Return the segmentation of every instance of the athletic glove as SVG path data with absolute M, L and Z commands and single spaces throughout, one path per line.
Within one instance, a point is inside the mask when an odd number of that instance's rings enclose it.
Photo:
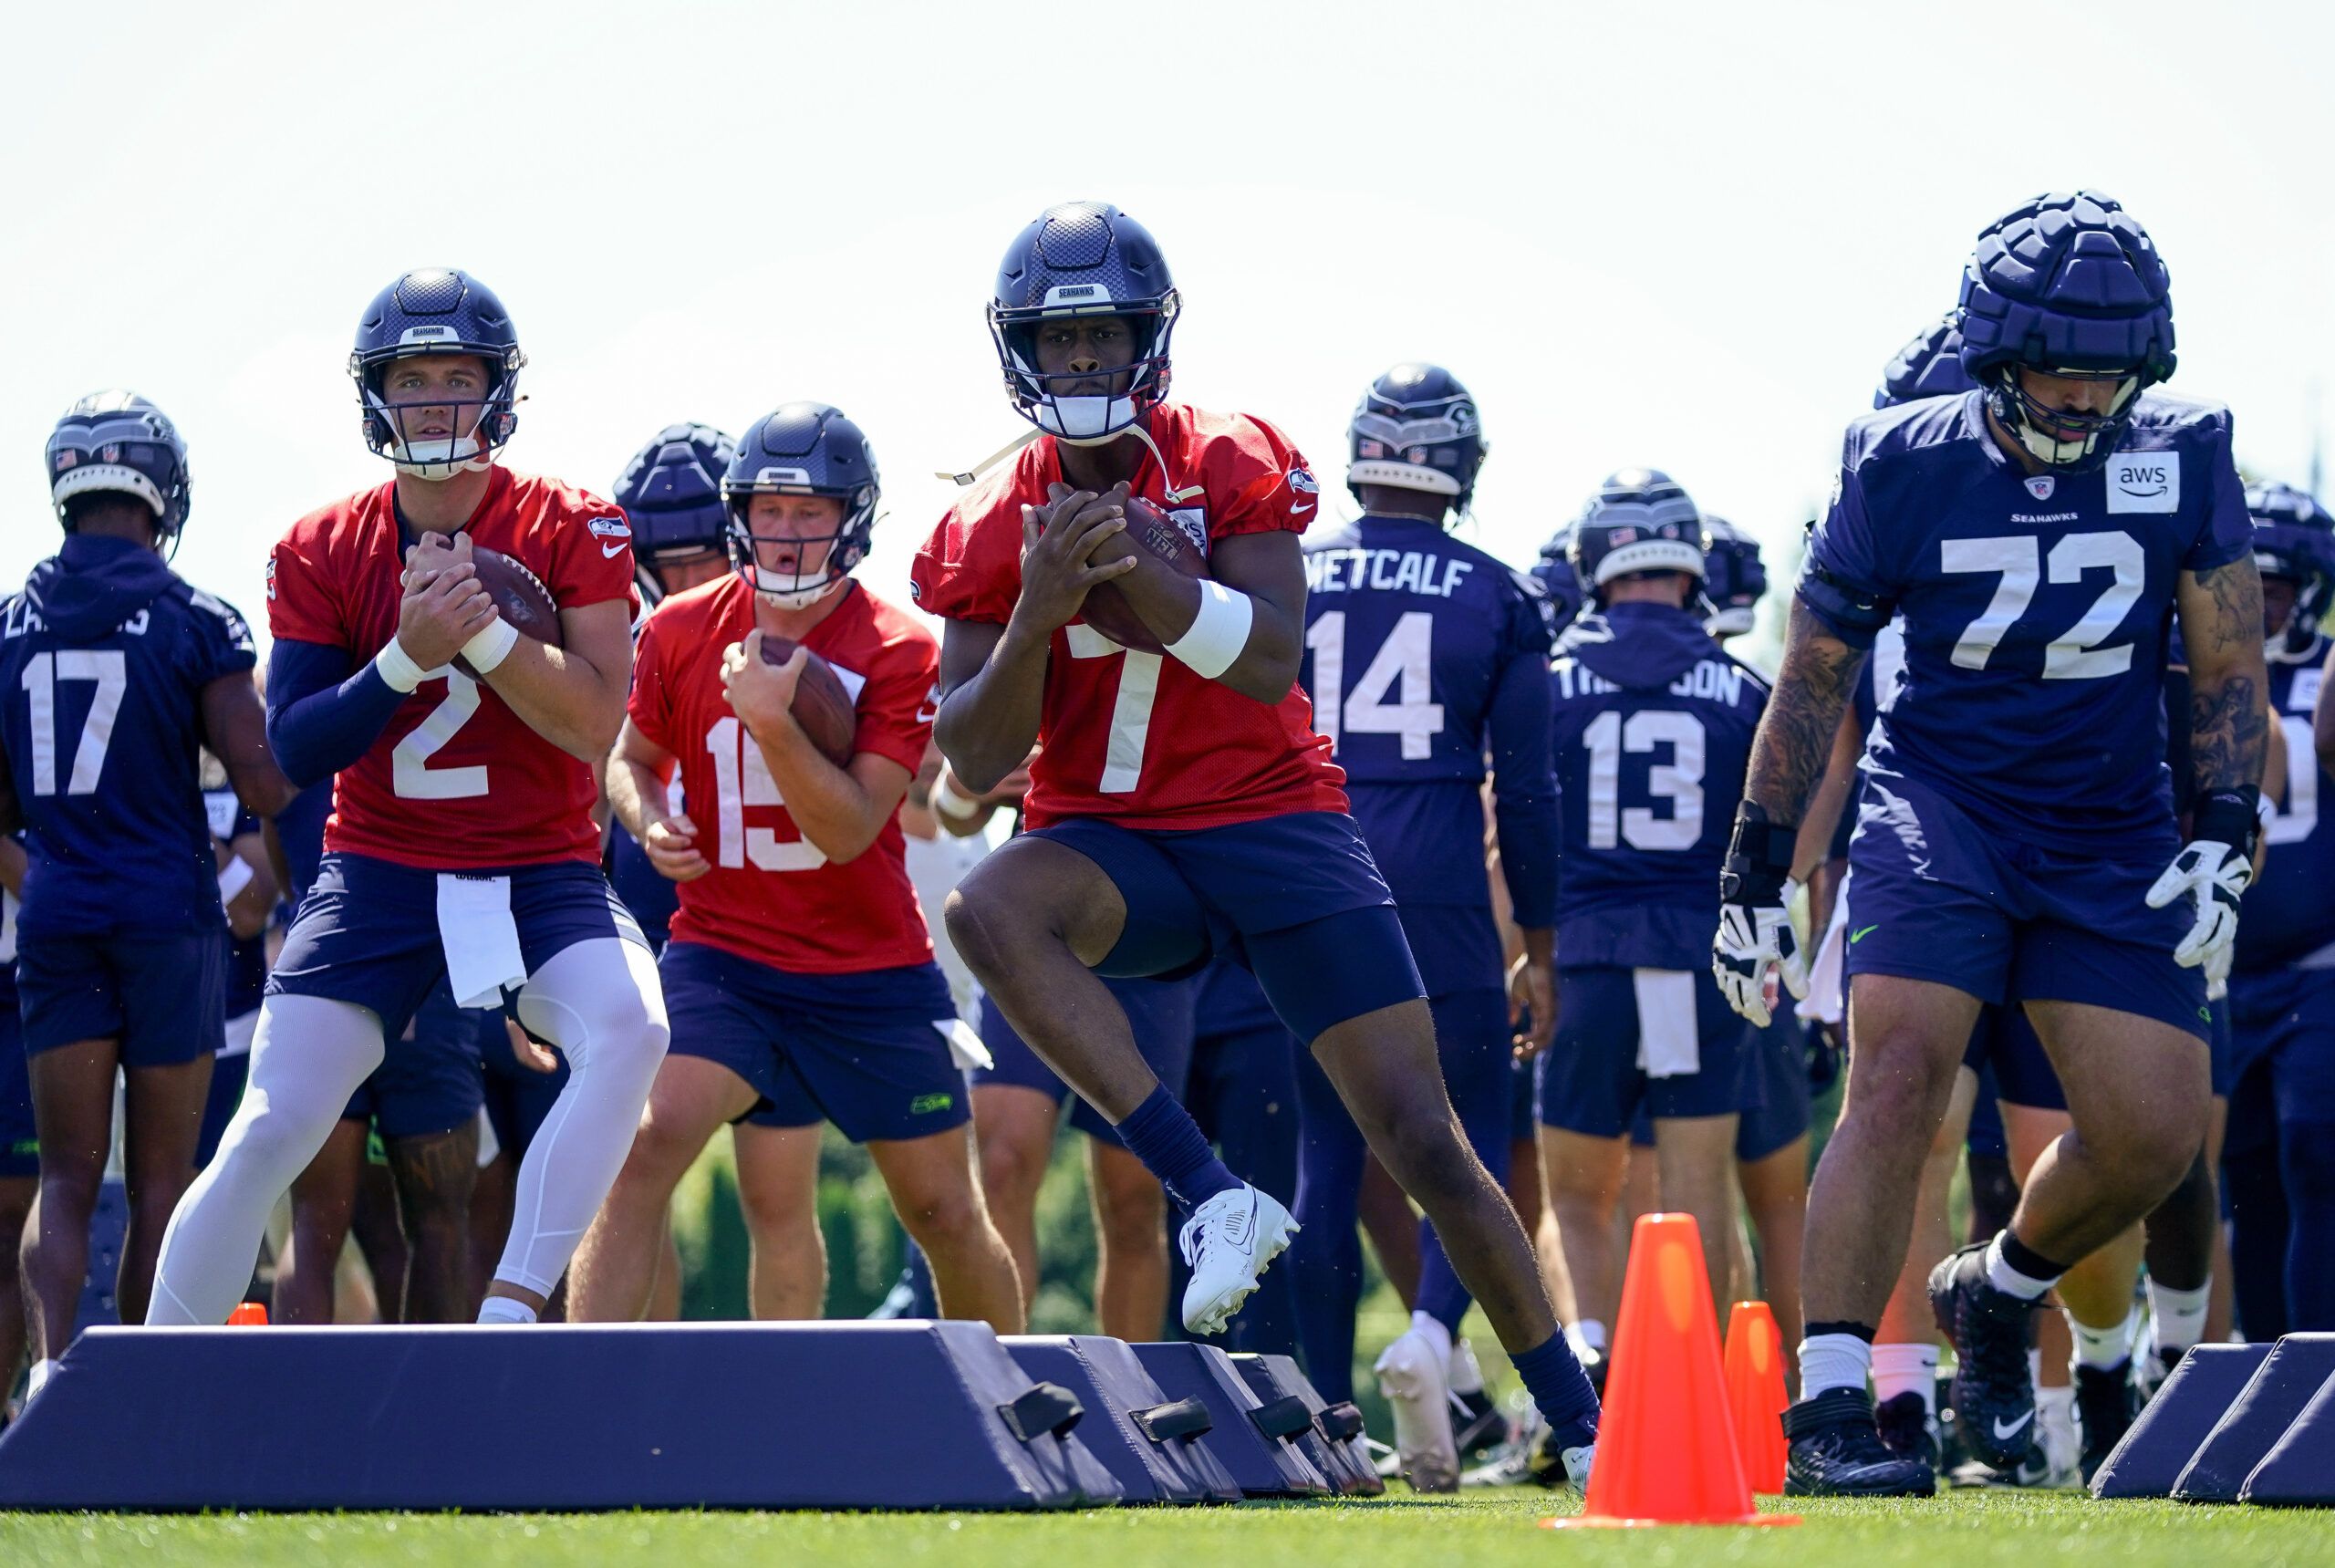
M 2224 960 L 2237 929 L 2239 899 L 2253 877 L 2252 855 L 2259 828 L 2257 788 L 2218 791 L 2200 800 L 2193 817 L 2193 836 L 2147 892 L 2147 907 L 2162 909 L 2185 892 L 2195 899 L 2194 925 L 2174 950 L 2175 961 L 2185 967 L 2206 967 L 2209 974 Z
M 1740 805 L 1722 874 L 1720 923 L 1714 942 L 1712 971 L 1731 1008 L 1756 1025 L 1768 1025 L 1778 1002 L 1778 975 L 1796 998 L 1808 994 L 1806 962 L 1788 911 L 1795 888 L 1789 875 L 1797 828 L 1769 822 L 1763 808 L 1747 800 Z

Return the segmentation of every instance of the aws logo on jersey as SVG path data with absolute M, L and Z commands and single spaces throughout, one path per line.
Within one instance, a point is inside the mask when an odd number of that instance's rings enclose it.
M 2172 513 L 2177 509 L 2180 489 L 2180 452 L 2169 451 L 2120 454 L 2111 459 L 2106 472 L 2107 510 L 2110 514 L 2127 514 Z

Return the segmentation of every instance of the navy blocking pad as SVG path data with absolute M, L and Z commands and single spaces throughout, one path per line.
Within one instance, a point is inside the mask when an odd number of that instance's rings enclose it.
M 1149 1375 L 1126 1342 L 1100 1335 L 1006 1336 L 1000 1340 L 1027 1376 L 1070 1389 L 1085 1407 L 1085 1418 L 1078 1429 L 1081 1439 L 1122 1484 L 1128 1502 L 1239 1501 L 1244 1494 L 1205 1441 L 1214 1420 L 1196 1402 L 1173 1400 Z
M 2188 1350 L 2096 1473 L 2091 1486 L 2091 1494 L 2100 1499 L 2166 1498 L 2209 1433 L 2271 1352 L 2269 1345 L 2202 1345 Z
M 2174 1498 L 2191 1501 L 2236 1501 L 2248 1478 L 2335 1370 L 2335 1333 L 2290 1334 L 2278 1341 L 2201 1445 L 2173 1489 Z
M 2335 1374 L 2330 1376 L 2252 1472 L 2238 1495 L 2241 1502 L 2335 1506 Z
M 1142 1365 L 1170 1399 L 1198 1398 L 1206 1405 L 1214 1423 L 1203 1440 L 1248 1497 L 1323 1496 L 1333 1490 L 1330 1481 L 1290 1439 L 1266 1436 L 1253 1417 L 1262 1406 L 1226 1354 L 1213 1346 L 1187 1342 L 1157 1342 L 1130 1346 Z
M 1292 1436 L 1307 1458 L 1328 1478 L 1341 1495 L 1379 1496 L 1385 1492 L 1384 1481 L 1361 1447 L 1361 1412 L 1348 1401 L 1331 1407 L 1289 1355 L 1244 1353 L 1232 1355 L 1230 1360 L 1259 1400 L 1266 1407 L 1282 1400 L 1292 1401 L 1305 1414 L 1305 1424 Z

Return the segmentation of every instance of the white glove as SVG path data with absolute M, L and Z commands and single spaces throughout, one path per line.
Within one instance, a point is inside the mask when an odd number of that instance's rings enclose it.
M 2227 996 L 2227 982 L 2233 965 L 2235 943 L 2224 943 L 2209 955 L 2204 966 L 2206 981 L 2206 1000 L 2210 1003 L 2225 1001 Z
M 2174 951 L 2175 961 L 2185 967 L 2211 966 L 2218 954 L 2226 969 L 2226 954 L 2237 929 L 2239 899 L 2253 877 L 2250 857 L 2226 842 L 2200 838 L 2186 845 L 2150 888 L 2145 900 L 2149 909 L 2162 909 L 2185 892 L 2195 898 L 2195 916 L 2192 929 Z
M 1806 961 L 1789 911 L 1797 886 L 1787 880 L 1774 904 L 1723 903 L 1713 947 L 1712 971 L 1722 992 L 1734 1011 L 1762 1028 L 1769 1023 L 1779 998 L 1778 977 L 1796 998 L 1804 998 L 1810 992 Z

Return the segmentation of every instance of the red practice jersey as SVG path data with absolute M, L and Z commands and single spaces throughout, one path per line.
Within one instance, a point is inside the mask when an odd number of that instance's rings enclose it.
M 1199 830 L 1295 812 L 1347 810 L 1343 774 L 1313 726 L 1310 701 L 1296 683 L 1278 704 L 1264 705 L 1199 675 L 1173 657 L 1124 649 L 1077 619 L 1053 634 L 1043 703 L 1040 742 L 1024 815 L 1033 827 L 1075 816 L 1103 818 L 1140 828 Z M 1281 431 L 1259 420 L 1168 403 L 1148 414 L 1148 428 L 1172 469 L 1172 482 L 1147 453 L 1131 488 L 1168 513 L 1206 552 L 1225 537 L 1276 531 L 1302 533 L 1318 511 L 1318 488 L 1302 455 Z M 946 514 L 913 561 L 912 584 L 921 608 L 948 619 L 1003 624 L 1019 598 L 1022 506 L 1047 504 L 1049 484 L 1063 481 L 1057 444 L 1049 435 L 1025 448 L 1012 465 L 971 492 Z
M 487 685 L 448 666 L 433 671 L 400 705 L 363 758 L 337 774 L 324 847 L 433 870 L 468 870 L 578 859 L 597 862 L 601 839 L 590 815 L 597 794 L 591 766 L 535 732 Z M 358 664 L 370 660 L 396 634 L 403 552 L 390 482 L 315 512 L 294 524 L 269 557 L 266 591 L 274 638 L 345 649 Z M 618 599 L 638 605 L 629 528 L 621 509 L 581 490 L 497 467 L 466 531 L 475 544 L 511 556 L 536 574 L 563 610 Z
M 867 850 L 847 864 L 834 864 L 796 829 L 758 746 L 728 703 L 720 672 L 725 650 L 754 628 L 754 593 L 741 576 L 732 574 L 660 601 L 640 628 L 628 715 L 640 734 L 677 757 L 697 846 L 713 869 L 678 887 L 679 908 L 670 934 L 791 973 L 850 973 L 923 963 L 933 957 L 928 929 L 907 872 L 902 832 L 894 813 Z M 832 666 L 857 710 L 854 749 L 891 759 L 913 774 L 922 762 L 931 730 L 939 646 L 929 630 L 854 581 L 837 607 L 809 633 L 804 644 Z

